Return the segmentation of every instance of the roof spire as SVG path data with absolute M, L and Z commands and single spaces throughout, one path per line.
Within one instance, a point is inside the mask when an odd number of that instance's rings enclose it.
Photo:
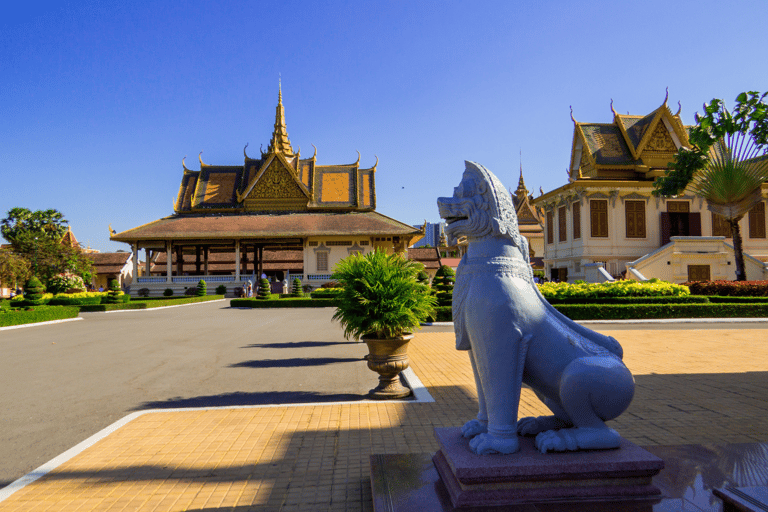
M 286 127 L 285 120 L 284 110 L 282 102 L 282 98 L 281 77 L 279 79 L 279 95 L 278 104 L 276 108 L 276 117 L 272 137 L 267 152 L 270 153 L 281 153 L 287 157 L 293 157 L 294 153 L 289 140 Z
M 529 192 L 526 188 L 524 182 L 522 164 L 522 160 L 521 149 L 520 151 L 520 176 L 518 186 L 515 192 L 515 194 L 517 201 L 517 205 L 521 204 L 524 199 L 529 196 Z

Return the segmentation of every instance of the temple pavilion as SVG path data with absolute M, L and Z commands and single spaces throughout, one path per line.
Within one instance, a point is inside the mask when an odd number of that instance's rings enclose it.
M 353 253 L 366 253 L 379 247 L 388 252 L 402 252 L 424 234 L 418 229 L 376 212 L 375 174 L 378 162 L 371 168 L 360 168 L 360 155 L 355 163 L 338 165 L 317 165 L 317 147 L 311 157 L 304 158 L 291 146 L 286 127 L 282 95 L 280 90 L 272 136 L 267 149 L 254 158 L 249 156 L 244 148 L 244 163 L 236 166 L 208 165 L 199 156 L 200 170 L 189 170 L 182 159 L 183 172 L 173 215 L 115 234 L 110 226 L 111 240 L 128 243 L 132 247 L 134 267 L 138 265 L 140 250 L 145 250 L 145 267 L 130 290 L 133 296 L 142 288 L 148 288 L 151 295 L 159 295 L 168 287 L 178 293 L 204 279 L 210 292 L 223 283 L 229 291 L 265 274 L 272 281 L 300 278 L 303 284 L 318 286 L 330 280 L 335 263 Z M 132 275 L 139 276 L 138 267 Z

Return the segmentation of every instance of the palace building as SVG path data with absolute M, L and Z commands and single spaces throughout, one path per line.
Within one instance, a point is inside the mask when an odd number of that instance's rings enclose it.
M 369 168 L 360 168 L 360 155 L 355 163 L 338 165 L 318 165 L 316 147 L 312 157 L 304 158 L 291 145 L 286 128 L 282 94 L 280 90 L 272 136 L 267 149 L 255 157 L 250 157 L 244 148 L 244 163 L 236 166 L 208 165 L 199 156 L 200 170 L 189 170 L 182 160 L 183 175 L 172 215 L 135 228 L 111 235 L 111 240 L 130 243 L 137 266 L 139 250 L 144 249 L 146 269 L 130 289 L 134 296 L 140 288 L 148 288 L 153 296 L 169 287 L 178 293 L 204 279 L 210 291 L 223 283 L 229 291 L 265 274 L 274 282 L 299 277 L 303 283 L 316 286 L 329 281 L 336 262 L 354 253 L 366 253 L 378 247 L 390 252 L 402 252 L 424 234 L 420 230 L 376 212 L 375 174 L 378 162 Z
M 568 183 L 535 199 L 533 204 L 542 210 L 544 221 L 544 263 L 547 276 L 554 280 L 571 282 L 581 279 L 593 282 L 622 277 L 639 280 L 657 278 L 676 283 L 698 280 L 735 279 L 735 266 L 730 229 L 724 219 L 708 210 L 705 200 L 688 192 L 673 198 L 660 198 L 652 195 L 654 179 L 665 174 L 679 147 L 688 145 L 688 127 L 683 125 L 679 110 L 673 114 L 665 100 L 661 106 L 645 116 L 618 114 L 611 105 L 614 120 L 610 123 L 579 123 L 571 116 L 574 127 L 570 164 L 567 171 Z M 768 279 L 768 241 L 766 237 L 765 205 L 768 187 L 762 184 L 762 199 L 740 222 L 746 271 L 748 280 Z

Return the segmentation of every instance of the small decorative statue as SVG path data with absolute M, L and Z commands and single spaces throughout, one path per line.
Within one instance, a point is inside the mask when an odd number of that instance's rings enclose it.
M 507 190 L 491 172 L 479 164 L 467 162 L 463 177 L 452 198 L 438 198 L 439 215 L 447 222 L 446 232 L 452 246 L 460 236 L 467 236 L 468 248 L 459 265 L 453 295 L 453 315 L 457 349 L 468 350 L 475 377 L 479 402 L 479 414 L 462 427 L 463 436 L 471 438 L 470 449 L 477 454 L 513 453 L 519 450 L 519 435 L 535 435 L 535 446 L 541 452 L 617 448 L 621 441 L 619 434 L 606 426 L 605 421 L 616 418 L 628 408 L 634 393 L 634 379 L 622 361 L 623 350 L 616 340 L 583 327 L 561 314 L 544 299 L 533 281 L 527 240 L 520 234 L 512 200 Z M 547 416 L 517 419 L 522 383 L 528 384 L 554 414 Z

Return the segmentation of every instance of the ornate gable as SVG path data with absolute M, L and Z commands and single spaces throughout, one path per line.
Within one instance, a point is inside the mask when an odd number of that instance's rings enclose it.
M 310 198 L 308 190 L 303 185 L 288 164 L 281 155 L 275 154 L 271 159 L 270 157 L 241 197 L 244 204 L 245 211 L 281 210 L 306 210 Z
M 647 151 L 676 152 L 677 148 L 669 132 L 663 122 L 658 122 L 655 129 L 651 134 L 644 148 Z

